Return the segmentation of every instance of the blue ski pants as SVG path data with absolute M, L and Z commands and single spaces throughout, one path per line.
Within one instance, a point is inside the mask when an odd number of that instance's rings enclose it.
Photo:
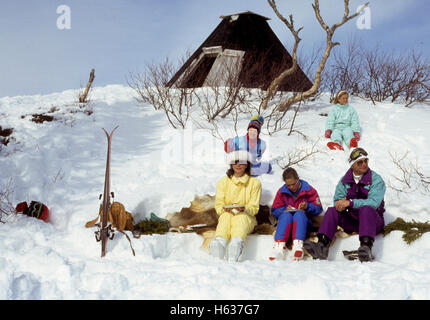
M 284 212 L 279 216 L 278 221 L 277 228 L 275 234 L 275 240 L 287 242 L 291 236 L 293 240 L 297 239 L 302 240 L 306 239 L 307 228 L 312 224 L 311 220 L 306 216 L 305 212 L 299 210 L 294 213 L 288 212 Z

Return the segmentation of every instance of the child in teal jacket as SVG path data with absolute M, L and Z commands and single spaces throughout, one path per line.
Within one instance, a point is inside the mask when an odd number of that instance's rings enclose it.
M 325 132 L 325 137 L 332 140 L 326 144 L 332 150 L 338 149 L 343 150 L 342 143 L 343 142 L 350 148 L 356 148 L 360 139 L 360 126 L 358 116 L 354 108 L 348 104 L 348 100 L 349 94 L 345 91 L 339 91 L 334 100 L 335 106 L 329 113 L 326 121 Z

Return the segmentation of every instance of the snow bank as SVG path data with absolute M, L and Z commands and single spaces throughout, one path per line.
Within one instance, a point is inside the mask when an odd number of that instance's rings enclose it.
M 106 139 L 101 127 L 110 130 L 119 125 L 113 139 L 111 185 L 117 200 L 123 203 L 138 221 L 153 212 L 162 217 L 188 205 L 195 195 L 214 194 L 217 180 L 226 172 L 222 142 L 204 131 L 193 128 L 173 131 L 162 113 L 136 103 L 132 89 L 117 85 L 93 88 L 90 106 L 76 105 L 77 89 L 54 94 L 0 98 L 0 126 L 14 128 L 12 142 L 0 151 L 0 187 L 10 181 L 14 192 L 11 202 L 38 200 L 50 206 L 52 219 L 50 224 L 21 215 L 2 216 L 6 223 L 0 226 L 0 299 L 430 299 L 430 241 L 428 233 L 409 246 L 401 238 L 402 232 L 395 231 L 386 237 L 378 236 L 374 245 L 375 263 L 351 262 L 343 259 L 341 249 L 357 249 L 358 239 L 356 235 L 336 242 L 330 252 L 329 261 L 267 261 L 273 237 L 252 235 L 248 236 L 243 263 L 230 263 L 212 258 L 201 247 L 203 239 L 195 234 L 175 234 L 145 236 L 131 241 L 137 256 L 132 256 L 128 242 L 121 233 L 108 243 L 107 257 L 100 259 L 100 244 L 95 241 L 93 230 L 84 228 L 84 223 L 98 216 L 98 196 L 103 190 L 106 150 Z M 353 97 L 350 102 L 358 112 L 363 130 L 360 144 L 369 152 L 370 166 L 392 185 L 403 188 L 403 193 L 387 187 L 385 220 L 387 224 L 398 217 L 423 221 L 430 220 L 428 194 L 418 187 L 417 181 L 412 181 L 416 190 L 409 190 L 394 179 L 402 174 L 390 158 L 404 155 L 428 175 L 430 167 L 428 142 L 430 138 L 430 108 L 422 104 L 409 109 L 390 103 L 371 104 Z M 271 137 L 262 135 L 268 146 L 264 159 L 269 160 L 301 147 L 312 145 L 323 134 L 326 117 L 320 115 L 332 108 L 324 94 L 319 100 L 304 105 L 294 127 L 306 136 L 280 132 Z M 300 176 L 318 189 L 324 209 L 331 205 L 335 186 L 348 167 L 347 160 L 348 152 L 330 151 L 325 147 L 326 140 L 322 139 L 316 143 L 320 152 L 297 168 Z M 263 188 L 262 203 L 271 205 L 275 194 L 282 183 L 280 166 L 274 165 L 274 174 L 260 177 Z M 57 120 L 40 124 L 29 121 L 35 112 L 54 116 Z M 245 130 L 249 120 L 244 117 L 239 124 Z

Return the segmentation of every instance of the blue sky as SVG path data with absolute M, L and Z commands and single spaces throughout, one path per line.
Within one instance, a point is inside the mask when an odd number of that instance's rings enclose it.
M 2 0 L 0 6 L 0 97 L 33 94 L 43 94 L 82 87 L 86 84 L 91 68 L 95 68 L 96 78 L 94 85 L 99 86 L 110 84 L 125 84 L 128 72 L 142 71 L 145 64 L 160 61 L 167 57 L 176 62 L 187 50 L 192 52 L 199 46 L 220 22 L 220 16 L 249 10 L 270 18 L 269 24 L 282 42 L 288 46 L 292 42 L 292 38 L 285 26 L 277 18 L 265 0 L 65 0 Z M 355 35 L 371 46 L 378 44 L 382 49 L 405 51 L 413 47 L 429 58 L 430 52 L 429 34 L 430 24 L 428 17 L 430 6 L 429 0 L 370 0 L 370 29 L 359 29 L 353 20 L 336 32 L 334 39 L 343 42 Z M 314 16 L 310 0 L 277 0 L 279 9 L 286 17 L 292 13 L 297 26 L 303 26 L 301 48 L 304 53 L 323 43 L 325 35 Z M 321 0 L 320 4 L 322 15 L 330 25 L 337 22 L 343 14 L 343 0 Z M 59 5 L 67 5 L 70 9 L 71 29 L 57 29 L 57 19 L 61 16 L 56 12 Z M 353 13 L 364 1 L 350 0 L 350 8 Z

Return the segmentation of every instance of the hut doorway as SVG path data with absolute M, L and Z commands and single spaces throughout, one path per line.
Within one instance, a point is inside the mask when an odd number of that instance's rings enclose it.
M 190 65 L 188 74 L 186 74 L 182 82 L 182 87 L 193 87 L 216 86 L 224 86 L 232 84 L 238 79 L 242 66 L 242 62 L 245 52 L 240 50 L 225 49 L 223 50 L 222 46 L 216 46 L 212 47 L 206 47 L 202 48 L 202 52 L 199 57 Z

